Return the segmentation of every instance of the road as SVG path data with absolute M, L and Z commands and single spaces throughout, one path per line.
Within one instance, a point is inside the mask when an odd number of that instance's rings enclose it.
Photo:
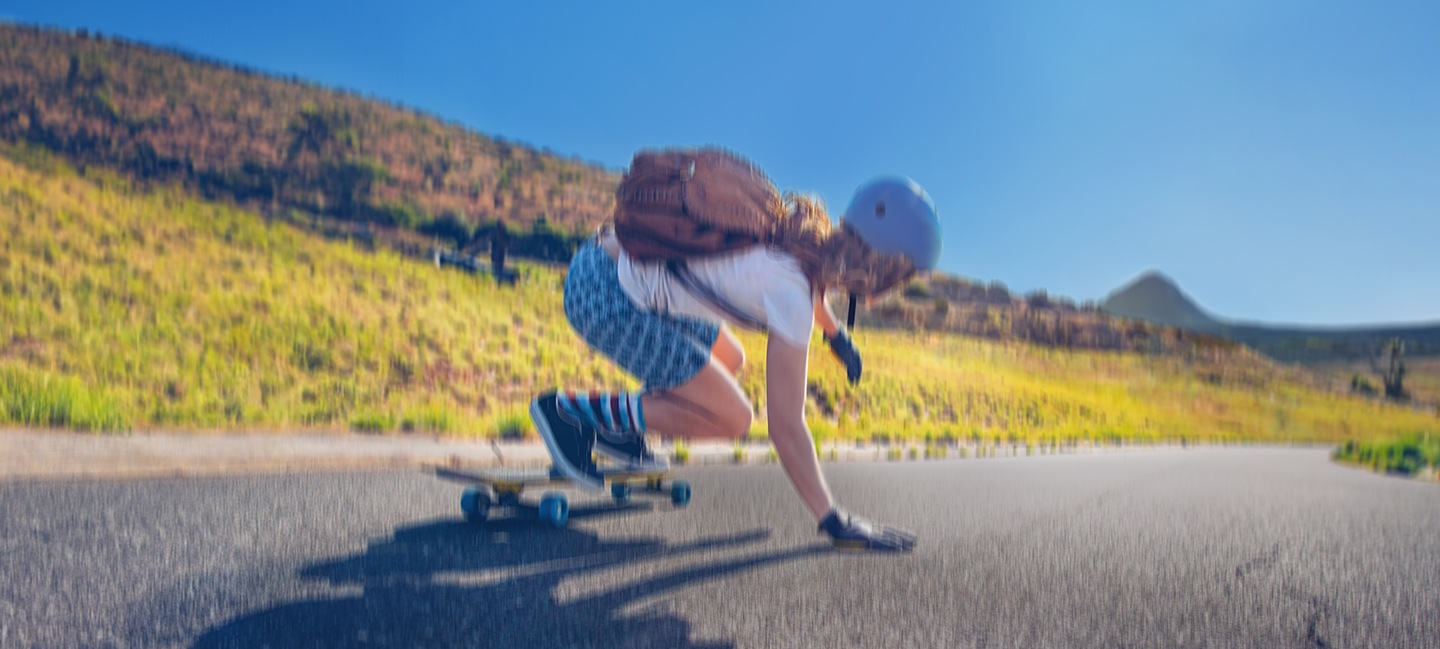
M 826 464 L 836 497 L 851 510 L 917 531 L 921 543 L 911 555 L 848 555 L 826 548 L 777 466 L 708 467 L 686 470 L 696 498 L 686 510 L 648 499 L 618 510 L 604 497 L 572 493 L 572 524 L 561 531 L 527 520 L 496 521 L 476 528 L 458 517 L 459 486 L 413 471 L 93 482 L 0 482 L 0 647 L 989 647 L 1435 647 L 1440 630 L 1440 485 L 1384 477 L 1332 464 L 1320 449 L 1178 449 L 1162 451 L 931 462 Z

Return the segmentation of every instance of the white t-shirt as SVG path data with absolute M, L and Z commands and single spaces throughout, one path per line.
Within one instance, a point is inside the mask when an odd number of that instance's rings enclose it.
M 764 324 L 770 333 L 800 347 L 808 347 L 813 327 L 813 303 L 808 282 L 796 260 L 790 255 L 762 246 L 756 246 L 728 255 L 691 259 L 687 263 L 693 278 L 742 313 Z M 743 327 L 747 326 L 712 306 L 710 301 L 692 294 L 662 262 L 640 262 L 634 260 L 621 249 L 617 263 L 619 283 L 626 294 L 640 307 L 662 313 L 682 315 Z

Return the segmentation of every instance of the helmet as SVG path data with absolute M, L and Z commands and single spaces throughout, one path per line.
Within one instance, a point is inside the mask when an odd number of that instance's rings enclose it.
M 941 246 L 941 230 L 935 206 L 930 196 L 915 181 L 903 176 L 877 178 L 859 187 L 841 218 L 841 223 L 850 226 L 870 248 L 882 254 L 902 254 L 909 258 L 918 270 L 925 271 L 933 269 L 937 264 Z

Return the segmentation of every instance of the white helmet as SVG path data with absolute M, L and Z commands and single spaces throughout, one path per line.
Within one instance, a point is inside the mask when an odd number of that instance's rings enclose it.
M 872 250 L 884 254 L 903 254 L 921 271 L 932 270 L 937 264 L 941 247 L 941 230 L 936 209 L 931 197 L 912 179 L 901 176 L 876 178 L 861 186 L 857 191 L 840 219 L 842 224 L 848 224 Z

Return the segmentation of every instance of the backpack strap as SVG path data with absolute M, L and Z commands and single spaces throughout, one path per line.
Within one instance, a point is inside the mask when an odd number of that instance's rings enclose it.
M 747 313 L 736 307 L 698 279 L 686 263 L 679 260 L 668 260 L 665 268 L 679 282 L 680 286 L 692 295 L 708 303 L 717 310 L 745 328 L 763 332 L 769 331 L 767 325 L 760 319 Z

